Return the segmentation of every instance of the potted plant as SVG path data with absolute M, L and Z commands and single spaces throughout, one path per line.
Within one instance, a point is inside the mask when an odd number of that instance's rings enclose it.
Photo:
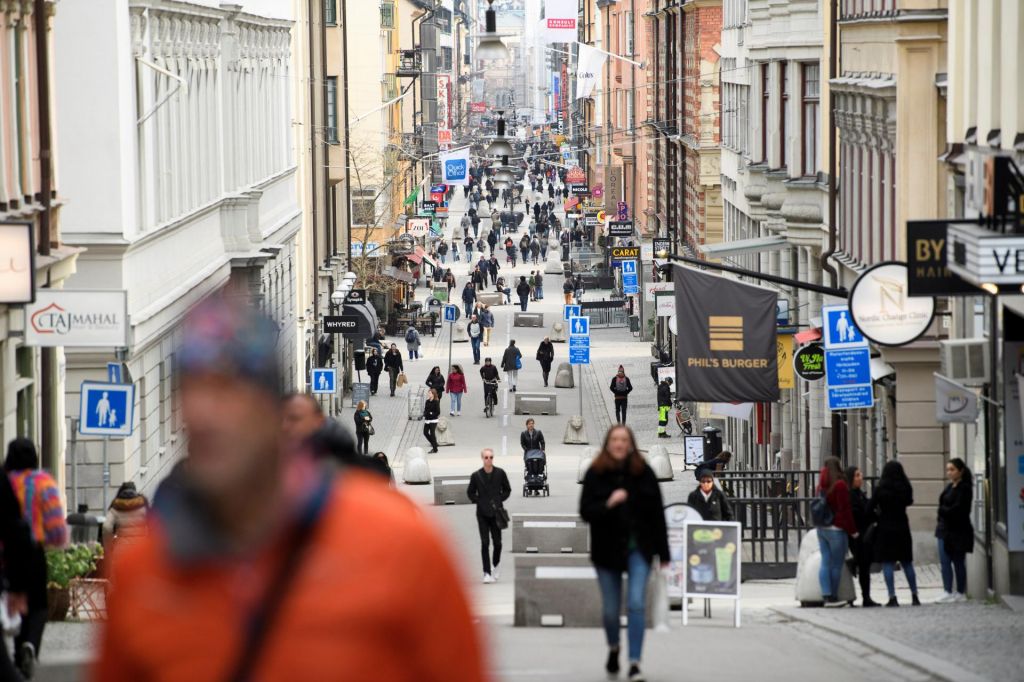
M 103 555 L 103 547 L 98 543 L 73 544 L 67 548 L 46 550 L 48 584 L 49 620 L 61 621 L 66 619 L 71 600 L 70 591 L 72 581 L 77 578 L 83 578 L 94 574 L 97 568 L 97 562 Z

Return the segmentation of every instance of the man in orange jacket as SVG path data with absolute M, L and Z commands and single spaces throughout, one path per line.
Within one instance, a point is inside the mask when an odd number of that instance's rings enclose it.
M 182 414 L 189 433 L 189 456 L 156 493 L 150 535 L 114 557 L 107 621 L 93 678 L 104 682 L 138 680 L 201 682 L 207 680 L 300 680 L 475 681 L 487 679 L 481 645 L 462 586 L 438 534 L 412 503 L 368 474 L 352 471 L 330 474 L 284 446 L 275 331 L 256 314 L 218 302 L 203 305 L 189 320 L 179 357 Z

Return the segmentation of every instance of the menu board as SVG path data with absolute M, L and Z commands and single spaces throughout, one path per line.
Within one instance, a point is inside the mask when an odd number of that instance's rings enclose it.
M 735 522 L 693 521 L 685 523 L 684 534 L 685 577 L 683 583 L 684 596 L 739 599 L 741 559 L 740 524 Z
M 360 401 L 365 401 L 369 407 L 371 394 L 369 383 L 352 383 L 351 403 L 351 407 L 356 407 Z
M 685 552 L 685 529 L 688 522 L 701 521 L 702 517 L 698 511 L 688 505 L 680 503 L 675 503 L 666 506 L 664 510 L 666 521 L 670 558 L 668 568 L 666 572 L 667 592 L 670 599 L 680 599 L 683 595 L 683 583 L 686 571 Z
M 685 465 L 690 465 L 697 466 L 704 462 L 704 444 L 702 436 L 684 436 Z

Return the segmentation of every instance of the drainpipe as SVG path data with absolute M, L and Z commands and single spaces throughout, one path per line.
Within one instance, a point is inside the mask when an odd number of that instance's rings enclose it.
M 317 149 L 319 145 L 317 138 L 316 126 L 310 124 L 311 178 L 310 184 L 311 194 L 311 219 L 313 227 L 312 253 L 314 266 L 312 274 L 313 296 L 313 325 L 315 330 L 317 326 L 319 313 L 318 282 L 319 275 L 318 222 L 318 203 L 317 180 L 320 169 L 317 163 Z M 315 104 L 316 86 L 314 42 L 315 37 L 314 28 L 314 17 L 319 4 L 313 0 L 307 0 L 309 56 L 309 86 L 310 120 L 316 120 Z M 316 337 L 314 333 L 314 345 Z
M 838 169 L 836 138 L 833 124 L 835 113 L 836 101 L 834 89 L 831 83 L 837 76 L 838 44 L 838 25 L 837 18 L 838 4 L 837 0 L 830 0 L 830 22 L 829 31 L 830 37 L 829 60 L 829 114 L 828 145 L 829 151 L 828 224 L 828 250 L 821 255 L 820 261 L 822 269 L 829 274 L 832 288 L 838 287 L 838 271 L 829 261 L 837 250 L 837 191 L 836 174 Z M 833 431 L 833 442 L 835 442 L 835 431 Z
M 34 0 L 34 21 L 36 57 L 40 174 L 40 198 L 41 210 L 38 216 L 39 231 L 37 248 L 39 255 L 45 256 L 51 254 L 51 206 L 52 184 L 52 139 L 50 105 L 48 13 L 46 0 Z M 55 460 L 57 440 L 54 434 L 54 412 L 56 349 L 44 348 L 40 350 L 41 364 L 41 403 L 40 424 L 41 428 L 40 449 L 43 463 L 55 467 L 59 465 Z
M 348 176 L 349 171 L 352 167 L 350 142 L 349 101 L 348 33 L 347 28 L 348 19 L 347 10 L 347 0 L 341 0 L 342 28 L 342 42 L 344 93 L 344 120 L 345 140 L 344 144 L 346 172 L 345 189 L 346 206 L 345 210 L 346 236 L 345 242 L 347 271 L 352 271 L 351 242 L 352 219 L 351 212 L 351 182 Z

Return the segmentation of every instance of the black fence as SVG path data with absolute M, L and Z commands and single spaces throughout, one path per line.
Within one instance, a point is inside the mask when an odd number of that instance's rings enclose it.
M 790 471 L 724 471 L 717 474 L 723 490 L 731 500 L 737 520 L 742 524 L 743 579 L 774 579 L 795 577 L 800 543 L 805 533 L 813 527 L 810 520 L 810 502 L 815 499 L 819 470 L 794 470 Z M 865 488 L 870 491 L 871 480 L 865 478 Z

